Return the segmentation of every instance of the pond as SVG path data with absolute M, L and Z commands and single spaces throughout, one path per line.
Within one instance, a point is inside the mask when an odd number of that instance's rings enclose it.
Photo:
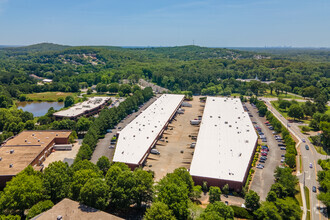
M 56 110 L 58 110 L 64 107 L 64 102 L 19 102 L 18 101 L 17 106 L 18 109 L 22 109 L 23 111 L 27 111 L 33 113 L 34 116 L 37 117 L 43 116 L 48 112 L 49 108 L 53 107 Z

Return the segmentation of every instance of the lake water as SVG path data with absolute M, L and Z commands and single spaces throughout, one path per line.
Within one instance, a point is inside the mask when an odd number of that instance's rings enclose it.
M 48 112 L 49 108 L 53 107 L 56 110 L 58 110 L 64 107 L 64 102 L 19 102 L 18 101 L 17 106 L 18 109 L 22 109 L 23 111 L 27 111 L 33 113 L 34 116 L 37 117 L 43 116 Z

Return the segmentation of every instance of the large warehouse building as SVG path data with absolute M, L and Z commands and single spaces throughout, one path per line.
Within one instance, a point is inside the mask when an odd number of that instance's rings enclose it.
M 52 148 L 56 145 L 65 145 L 69 143 L 69 137 L 72 131 L 24 131 L 19 134 L 8 141 L 0 147 L 0 188 L 4 187 L 7 181 L 8 181 L 15 176 L 29 165 L 31 165 L 37 170 L 42 170 L 42 163 L 51 152 Z
M 180 107 L 185 95 L 164 94 L 160 97 L 151 105 L 121 131 L 120 131 L 113 160 L 115 162 L 125 162 L 132 170 L 136 167 L 141 166 L 147 157 L 150 151 L 162 134 L 165 129 Z
M 234 98 L 212 97 L 208 97 L 206 103 L 198 136 L 192 163 L 190 168 L 190 172 L 196 184 L 201 184 L 205 181 L 211 186 L 216 186 L 223 187 L 226 183 L 231 188 L 238 191 L 243 187 L 248 175 L 250 166 L 253 158 L 257 143 L 258 138 L 248 114 L 244 110 L 240 99 Z
M 53 114 L 57 120 L 58 119 L 68 118 L 74 120 L 75 120 L 82 116 L 90 116 L 96 114 L 100 111 L 107 105 L 108 105 L 111 99 L 110 97 L 93 97 L 88 99 L 88 100 L 81 103 L 78 103 L 68 109 L 56 112 Z

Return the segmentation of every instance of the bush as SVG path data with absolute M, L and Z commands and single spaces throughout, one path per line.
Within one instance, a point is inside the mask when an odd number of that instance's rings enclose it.
M 234 206 L 229 206 L 233 209 L 234 213 L 234 217 L 238 218 L 247 219 L 253 219 L 253 217 L 249 212 L 248 210 L 242 207 Z
M 53 202 L 49 200 L 45 200 L 45 201 L 38 202 L 38 203 L 31 207 L 31 210 L 30 208 L 27 215 L 27 219 L 30 219 L 47 210 L 48 210 L 54 206 Z
M 60 97 L 56 100 L 59 102 L 64 102 L 64 98 L 62 97 Z

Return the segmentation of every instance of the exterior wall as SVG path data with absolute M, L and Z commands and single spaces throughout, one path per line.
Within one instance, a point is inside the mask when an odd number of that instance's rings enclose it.
M 5 176 L 0 176 L 0 190 L 1 190 L 6 186 L 6 182 L 11 180 L 14 176 L 15 175 L 3 175 Z
M 193 179 L 196 185 L 202 185 L 205 180 L 208 184 L 208 186 L 217 186 L 222 188 L 224 185 L 228 184 L 230 189 L 234 189 L 236 191 L 241 191 L 241 190 L 245 183 L 247 179 L 251 165 L 252 162 L 254 157 L 254 152 L 251 156 L 249 163 L 249 164 L 246 169 L 244 178 L 242 182 L 233 181 L 220 179 L 211 178 L 198 176 L 192 176 Z M 255 144 L 254 151 L 255 152 L 257 145 L 258 139 Z
M 208 186 L 217 186 L 221 188 L 225 185 L 228 184 L 230 189 L 234 189 L 235 191 L 239 191 L 241 190 L 243 186 L 243 182 L 239 182 L 227 180 L 218 179 L 205 177 L 196 176 L 192 176 L 193 179 L 196 185 L 202 185 L 205 180 L 208 184 Z
M 140 166 L 138 164 L 134 164 L 126 163 L 126 166 L 127 164 L 129 168 L 133 171 L 138 167 Z

